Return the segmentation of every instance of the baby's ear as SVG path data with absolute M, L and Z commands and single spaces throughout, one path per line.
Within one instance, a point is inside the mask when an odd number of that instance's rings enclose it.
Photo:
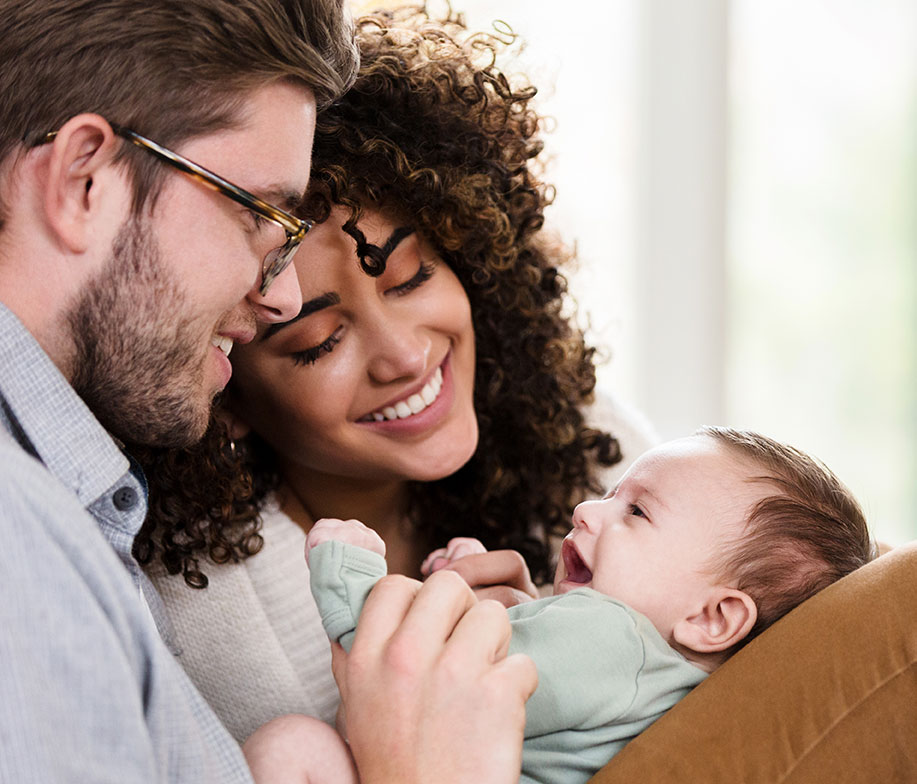
M 746 592 L 728 588 L 721 588 L 711 595 L 701 611 L 676 623 L 673 630 L 674 639 L 679 645 L 701 654 L 709 654 L 727 650 L 746 637 L 756 622 L 757 610 L 755 603 Z

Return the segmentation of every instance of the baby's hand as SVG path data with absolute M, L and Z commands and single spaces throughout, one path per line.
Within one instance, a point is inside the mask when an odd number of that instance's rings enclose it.
M 421 574 L 426 577 L 454 561 L 469 555 L 486 553 L 487 551 L 483 544 L 475 538 L 459 537 L 450 540 L 446 547 L 435 550 L 426 557 L 421 565 Z
M 385 543 L 376 532 L 356 519 L 345 520 L 325 518 L 317 521 L 310 529 L 306 538 L 305 553 L 308 564 L 310 550 L 324 542 L 335 540 L 370 550 L 384 557 L 385 553 Z

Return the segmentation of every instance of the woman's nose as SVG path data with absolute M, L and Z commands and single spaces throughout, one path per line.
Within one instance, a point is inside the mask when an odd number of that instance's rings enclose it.
M 400 325 L 395 322 L 380 325 L 373 338 L 373 353 L 368 366 L 369 375 L 378 383 L 388 383 L 402 379 L 420 378 L 430 368 L 432 341 L 427 333 L 411 325 Z

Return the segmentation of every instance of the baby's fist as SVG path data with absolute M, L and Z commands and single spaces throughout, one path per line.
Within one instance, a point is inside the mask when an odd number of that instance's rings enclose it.
M 307 563 L 309 559 L 309 554 L 312 549 L 322 543 L 329 541 L 336 540 L 372 551 L 384 557 L 385 553 L 385 543 L 376 532 L 359 521 L 354 519 L 346 520 L 324 518 L 317 521 L 308 532 L 306 539 L 305 552 Z

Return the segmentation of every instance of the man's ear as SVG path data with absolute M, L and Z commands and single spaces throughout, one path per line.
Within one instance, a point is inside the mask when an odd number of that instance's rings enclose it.
M 757 620 L 757 609 L 754 601 L 745 592 L 734 589 L 720 588 L 709 599 L 699 612 L 676 623 L 673 630 L 673 637 L 678 644 L 697 653 L 713 653 L 727 650 L 747 636 Z
M 93 221 L 98 218 L 102 205 L 100 182 L 109 180 L 114 173 L 110 165 L 118 149 L 118 141 L 107 121 L 97 114 L 80 114 L 70 119 L 60 128 L 51 144 L 51 151 L 47 166 L 43 202 L 47 221 L 62 246 L 75 253 L 87 251 L 93 231 Z

